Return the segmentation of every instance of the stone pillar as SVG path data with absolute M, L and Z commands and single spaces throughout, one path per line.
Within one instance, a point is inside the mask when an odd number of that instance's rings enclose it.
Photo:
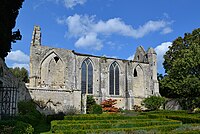
M 86 114 L 87 102 L 86 104 L 87 100 L 87 95 L 86 94 L 82 94 L 81 97 L 81 112 L 82 114 Z

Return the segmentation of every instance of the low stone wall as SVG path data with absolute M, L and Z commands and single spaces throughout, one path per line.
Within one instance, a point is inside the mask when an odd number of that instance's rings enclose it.
M 61 112 L 65 112 L 67 111 L 67 107 L 72 106 L 76 108 L 79 112 L 81 109 L 81 96 L 80 91 L 72 91 L 61 89 L 63 90 L 57 89 L 59 90 L 52 89 L 34 88 L 28 88 L 30 95 L 33 100 L 38 106 L 38 110 L 43 113 L 47 115 L 49 114 L 53 114 Z

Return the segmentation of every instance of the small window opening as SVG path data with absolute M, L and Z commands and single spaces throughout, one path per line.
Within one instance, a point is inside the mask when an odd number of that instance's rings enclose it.
M 153 96 L 154 92 L 152 89 L 152 94 Z
M 139 54 L 137 57 L 137 60 L 139 60 Z
M 60 58 L 56 56 L 55 58 L 54 56 L 54 59 L 56 62 L 57 63 L 59 59 Z
M 137 71 L 138 70 L 134 69 L 134 77 L 137 77 Z

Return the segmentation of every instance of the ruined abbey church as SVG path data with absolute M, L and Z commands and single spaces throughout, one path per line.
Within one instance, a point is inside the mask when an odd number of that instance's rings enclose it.
M 128 60 L 91 55 L 78 53 L 72 50 L 68 50 L 48 47 L 41 44 L 41 27 L 35 26 L 33 31 L 32 40 L 30 48 L 30 81 L 28 89 L 31 96 L 35 101 L 42 102 L 49 105 L 46 108 L 56 112 L 63 111 L 68 106 L 73 106 L 84 113 L 86 108 L 86 95 L 92 95 L 95 99 L 97 103 L 101 103 L 103 100 L 111 98 L 117 100 L 116 106 L 125 109 L 132 109 L 134 105 L 141 105 L 141 101 L 145 98 L 152 95 L 159 95 L 159 90 L 157 76 L 157 63 L 156 54 L 153 48 L 149 48 L 146 52 L 142 46 L 137 47 L 134 59 Z

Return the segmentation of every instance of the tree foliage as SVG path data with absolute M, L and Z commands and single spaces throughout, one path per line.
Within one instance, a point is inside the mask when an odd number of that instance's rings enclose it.
M 87 107 L 86 112 L 88 114 L 101 114 L 102 112 L 102 107 L 96 103 L 96 102 L 92 95 L 87 95 L 87 99 L 86 103 Z
M 108 100 L 104 100 L 101 104 L 103 111 L 108 112 L 119 112 L 119 109 L 113 105 L 117 104 L 117 100 L 115 99 L 106 99 Z
M 15 26 L 17 15 L 18 17 L 19 10 L 22 6 L 22 4 L 24 0 L 1 0 L 0 3 L 0 36 L 1 34 L 0 39 L 1 46 L 0 53 L 0 58 L 4 59 L 4 57 L 6 57 L 11 48 L 11 42 L 16 42 L 14 41 L 19 40 L 21 39 L 21 35 L 19 30 L 12 32 L 12 30 Z
M 96 103 L 92 95 L 87 95 L 86 108 L 86 112 L 87 114 L 91 113 L 91 110 L 92 106 L 96 104 Z
M 143 105 L 150 110 L 157 110 L 164 104 L 165 100 L 163 97 L 157 96 L 151 96 L 146 98 L 145 98 L 142 103 L 142 105 Z
M 28 76 L 28 72 L 23 66 L 21 69 L 18 67 L 14 67 L 16 68 L 10 68 L 10 70 L 15 77 L 22 81 L 26 83 L 29 82 Z
M 167 91 L 168 95 L 167 97 L 179 98 L 186 99 L 188 102 L 190 99 L 191 103 L 193 99 L 200 96 L 200 29 L 196 29 L 191 33 L 185 33 L 184 37 L 179 37 L 173 41 L 172 45 L 169 49 L 164 56 L 165 61 L 164 61 L 163 65 L 167 74 L 160 82 L 161 88 L 163 88 Z

